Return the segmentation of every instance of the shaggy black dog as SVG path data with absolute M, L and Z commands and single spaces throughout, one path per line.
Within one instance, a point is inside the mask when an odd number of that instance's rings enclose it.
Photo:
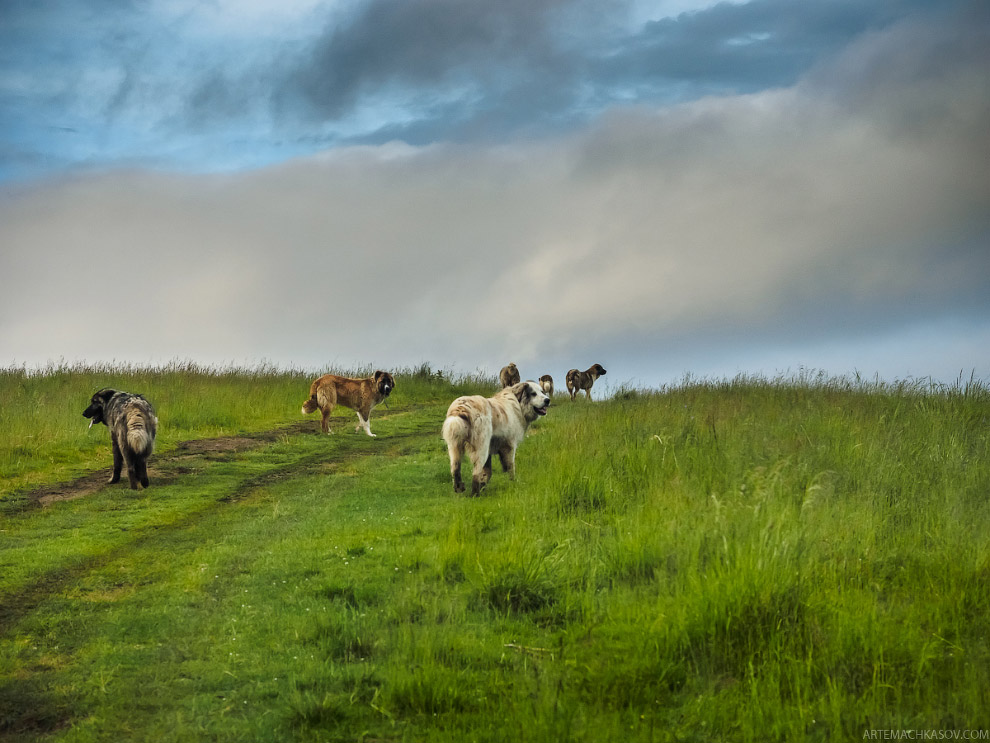
M 157 418 L 151 404 L 141 396 L 111 389 L 103 389 L 94 394 L 89 405 L 83 413 L 84 417 L 91 419 L 90 427 L 96 423 L 104 423 L 110 431 L 113 455 L 113 473 L 109 483 L 119 482 L 123 465 L 126 464 L 131 489 L 137 489 L 139 482 L 145 489 L 149 486 L 147 459 L 153 451 L 157 428 Z

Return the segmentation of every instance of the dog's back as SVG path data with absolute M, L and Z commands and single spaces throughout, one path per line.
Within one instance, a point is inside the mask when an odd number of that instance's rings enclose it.
M 554 386 L 553 379 L 551 375 L 547 374 L 540 377 L 539 382 L 541 389 L 548 395 L 552 396 L 554 391 Z
M 314 380 L 310 388 L 310 396 L 304 403 L 301 410 L 302 414 L 309 414 L 330 404 L 335 405 L 338 401 L 338 389 L 347 378 L 331 374 L 326 374 Z
M 125 404 L 122 417 L 126 441 L 131 451 L 137 456 L 148 457 L 153 451 L 156 437 L 157 419 L 151 406 L 145 399 L 139 396 L 133 396 Z
M 595 380 L 606 374 L 606 370 L 601 365 L 596 363 L 586 371 L 581 371 L 577 369 L 568 370 L 565 380 L 567 388 L 573 401 L 578 391 L 584 390 L 590 400 L 590 392 Z
M 138 484 L 148 487 L 147 459 L 153 452 L 157 430 L 157 418 L 151 404 L 142 396 L 110 389 L 102 389 L 91 398 L 90 406 L 83 412 L 83 416 L 91 419 L 91 423 L 104 423 L 110 431 L 114 459 L 113 474 L 109 483 L 119 482 L 122 467 L 126 464 L 131 488 L 136 489 Z
M 490 401 L 485 397 L 478 395 L 459 397 L 452 402 L 448 409 L 442 429 L 442 437 L 448 445 L 462 446 L 471 441 L 474 434 L 478 433 L 485 434 L 486 431 L 477 431 L 479 421 L 490 436 L 492 414 Z
M 517 367 L 515 363 L 511 363 L 500 370 L 499 378 L 501 387 L 504 388 L 511 386 L 520 382 L 520 375 Z
M 565 380 L 568 391 L 573 392 L 581 389 L 581 378 L 583 374 L 579 369 L 570 369 L 566 375 Z
M 363 428 L 369 436 L 375 436 L 371 432 L 369 423 L 371 410 L 387 398 L 396 385 L 392 374 L 378 369 L 372 376 L 365 378 L 352 378 L 327 373 L 313 381 L 310 388 L 310 396 L 302 405 L 301 411 L 304 416 L 320 409 L 322 416 L 321 427 L 324 433 L 330 433 L 329 418 L 336 405 L 347 407 L 357 412 L 359 421 L 358 428 Z

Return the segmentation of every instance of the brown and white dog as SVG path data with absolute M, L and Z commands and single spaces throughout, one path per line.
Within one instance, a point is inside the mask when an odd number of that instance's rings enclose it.
M 458 397 L 450 406 L 441 432 L 448 448 L 454 492 L 465 492 L 465 486 L 461 477 L 461 461 L 465 451 L 469 452 L 473 465 L 471 495 L 478 495 L 491 478 L 492 470 L 491 460 L 493 452 L 499 456 L 503 469 L 512 481 L 515 474 L 515 450 L 524 437 L 528 425 L 541 416 L 546 415 L 550 399 L 535 382 L 527 381 L 505 388 L 489 399 L 479 395 Z
M 370 436 L 375 436 L 370 429 L 370 414 L 373 408 L 385 400 L 395 387 L 395 381 L 390 373 L 378 370 L 368 378 L 352 378 L 329 374 L 323 375 L 312 382 L 310 390 L 310 398 L 305 401 L 302 407 L 302 414 L 307 415 L 319 409 L 322 414 L 321 426 L 324 433 L 330 434 L 329 419 L 334 407 L 339 404 L 355 411 L 360 422 L 355 426 L 356 433 L 362 429 Z
M 515 363 L 511 363 L 500 370 L 499 379 L 502 388 L 505 388 L 520 383 L 520 375 Z
M 597 363 L 584 372 L 572 368 L 566 375 L 566 385 L 572 401 L 574 400 L 578 391 L 583 390 L 586 392 L 587 399 L 591 400 L 591 389 L 595 380 L 606 374 L 606 371 L 601 365 Z
M 109 483 L 119 483 L 122 467 L 126 464 L 130 488 L 138 490 L 138 482 L 146 489 L 149 485 L 147 461 L 154 448 L 158 421 L 152 406 L 143 396 L 110 389 L 102 389 L 93 395 L 89 405 L 81 414 L 90 420 L 90 429 L 94 423 L 104 423 L 110 431 L 113 457 L 113 473 Z
M 539 380 L 539 384 L 542 390 L 549 396 L 553 397 L 554 387 L 553 379 L 551 375 L 547 374 L 540 377 Z

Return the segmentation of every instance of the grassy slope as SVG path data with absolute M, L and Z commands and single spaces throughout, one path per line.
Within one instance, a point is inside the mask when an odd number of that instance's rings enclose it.
M 810 382 L 694 384 L 592 405 L 559 401 L 519 450 L 519 482 L 509 483 L 498 473 L 483 499 L 453 496 L 438 426 L 450 397 L 485 385 L 465 380 L 458 388 L 410 373 L 399 377 L 396 398 L 372 416 L 377 439 L 353 434 L 351 413 L 339 416 L 335 437 L 290 433 L 247 452 L 198 460 L 191 475 L 142 493 L 113 488 L 44 509 L 11 509 L 0 525 L 0 736 L 16 740 L 453 740 L 860 740 L 868 729 L 990 728 L 990 623 L 989 394 L 979 385 L 942 392 Z M 159 454 L 165 459 L 181 435 L 258 430 L 291 420 L 305 394 L 306 378 L 227 379 L 231 392 L 201 423 L 194 399 L 213 381 L 174 383 L 167 372 L 144 385 L 160 412 L 178 407 L 187 422 Z M 70 434 L 24 445 L 19 483 L 44 482 L 64 470 L 35 462 L 78 441 Z M 32 399 L 60 399 L 53 391 L 102 385 L 69 372 L 52 387 L 37 379 Z M 109 465 L 105 435 L 89 457 L 63 465 L 73 471 Z M 240 383 L 264 399 L 246 411 L 228 411 Z M 151 391 L 171 387 L 175 395 L 167 407 Z

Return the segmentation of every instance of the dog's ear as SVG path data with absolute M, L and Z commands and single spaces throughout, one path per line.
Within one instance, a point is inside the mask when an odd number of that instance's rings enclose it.
M 385 376 L 385 372 L 384 372 L 380 370 L 376 370 L 373 376 L 376 382 L 376 383 L 381 381 L 381 379 Z
M 511 389 L 517 399 L 521 404 L 532 398 L 534 394 L 528 382 L 520 382 L 513 386 Z
M 84 417 L 92 419 L 93 423 L 104 422 L 103 412 L 105 404 L 112 398 L 116 391 L 111 389 L 105 389 L 97 392 L 92 396 L 90 404 L 82 414 Z

